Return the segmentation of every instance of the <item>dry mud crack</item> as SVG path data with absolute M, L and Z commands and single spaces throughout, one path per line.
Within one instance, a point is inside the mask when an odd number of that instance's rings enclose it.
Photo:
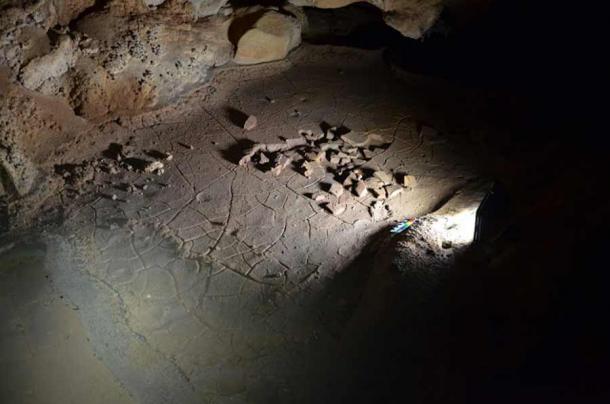
M 154 149 L 173 154 L 162 175 L 146 174 L 123 170 L 116 175 L 97 171 L 90 193 L 72 200 L 63 194 L 66 221 L 47 237 L 47 269 L 61 294 L 75 307 L 97 359 L 113 374 L 113 383 L 138 402 L 315 402 L 329 392 L 326 380 L 337 380 L 341 321 L 350 309 L 341 293 L 328 294 L 336 276 L 347 270 L 376 234 L 386 231 L 393 221 L 425 214 L 473 175 L 464 161 L 453 155 L 450 142 L 433 142 L 421 138 L 415 96 L 389 76 L 377 53 L 324 47 L 316 49 L 306 46 L 292 54 L 289 61 L 265 66 L 222 70 L 211 84 L 216 90 L 204 101 L 197 95 L 163 113 L 163 120 L 139 127 L 111 125 L 111 137 L 119 143 L 128 138 L 143 150 Z M 388 201 L 393 216 L 381 221 L 372 220 L 369 208 L 374 196 L 348 199 L 346 212 L 336 217 L 308 197 L 324 178 L 307 178 L 290 167 L 278 176 L 236 164 L 244 151 L 235 140 L 268 144 L 299 135 L 298 130 L 317 130 L 323 121 L 364 132 L 374 131 L 393 140 L 389 147 L 370 161 L 389 173 L 403 170 L 417 176 L 419 186 Z M 227 111 L 228 105 L 258 117 L 258 127 L 246 133 L 232 123 Z M 338 74 L 337 63 L 352 66 Z

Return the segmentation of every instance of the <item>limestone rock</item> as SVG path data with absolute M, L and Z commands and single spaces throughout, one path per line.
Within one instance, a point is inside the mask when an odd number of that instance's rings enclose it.
M 34 59 L 23 68 L 20 76 L 22 84 L 27 88 L 31 90 L 38 90 L 47 80 L 59 77 L 66 73 L 76 63 L 76 49 L 77 45 L 69 36 L 65 35 L 60 38 L 58 47 L 46 55 Z
M 99 44 L 99 51 L 85 57 L 80 57 L 76 64 L 66 93 L 71 95 L 70 103 L 80 115 L 92 119 L 114 113 L 135 113 L 155 109 L 173 102 L 204 84 L 210 79 L 212 68 L 228 62 L 232 56 L 232 46 L 226 37 L 227 19 L 217 18 L 185 24 L 173 18 L 166 18 L 143 15 L 132 18 L 126 18 L 103 12 L 89 15 L 78 21 L 75 28 Z
M 299 45 L 301 41 L 301 26 L 297 18 L 272 10 L 260 10 L 255 12 L 236 18 L 231 27 L 230 36 L 236 45 L 236 53 L 234 59 L 235 63 L 246 65 L 280 60 L 286 57 L 290 51 Z
M 84 11 L 95 4 L 95 0 L 51 0 L 54 6 L 57 14 L 58 23 L 61 25 L 68 25 L 72 20 L 80 15 Z

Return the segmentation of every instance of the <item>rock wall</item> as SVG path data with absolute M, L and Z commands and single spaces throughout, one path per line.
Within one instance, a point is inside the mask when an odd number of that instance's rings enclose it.
M 410 38 L 417 39 L 421 37 L 434 23 L 438 19 L 443 8 L 443 0 L 367 0 L 367 2 L 382 10 L 385 22 L 405 36 Z M 296 6 L 324 8 L 338 8 L 359 2 L 358 0 L 288 0 Z
M 301 43 L 301 37 L 309 23 L 301 7 L 337 8 L 352 4 L 355 0 L 292 0 L 280 7 L 240 7 L 223 0 L 0 0 L 0 162 L 3 181 L 2 192 L 10 192 L 13 196 L 22 197 L 36 191 L 50 165 L 40 158 L 36 144 L 51 145 L 60 144 L 74 133 L 63 128 L 56 117 L 41 118 L 40 111 L 61 110 L 64 118 L 70 121 L 84 118 L 86 122 L 98 123 L 120 116 L 137 114 L 167 106 L 210 80 L 213 68 L 227 63 L 252 64 L 280 60 Z M 418 38 L 438 19 L 444 4 L 484 3 L 488 0 L 369 0 L 381 13 L 386 22 L 407 37 Z

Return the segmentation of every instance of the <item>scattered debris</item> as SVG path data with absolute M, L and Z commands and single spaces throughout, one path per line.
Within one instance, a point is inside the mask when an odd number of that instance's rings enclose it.
M 274 161 L 273 166 L 271 169 L 271 171 L 274 175 L 279 176 L 284 169 L 291 163 L 292 159 L 288 157 L 283 154 L 279 154 L 275 160 Z
M 257 126 L 257 117 L 253 115 L 250 115 L 245 121 L 243 125 L 243 127 L 246 131 L 250 131 L 256 128 Z
M 382 202 L 401 193 L 404 189 L 396 183 L 393 174 L 379 169 L 374 171 L 364 166 L 374 155 L 373 150 L 378 147 L 387 148 L 390 142 L 378 134 L 364 134 L 350 131 L 347 127 L 333 127 L 323 122 L 321 133 L 310 130 L 299 130 L 299 137 L 284 139 L 282 143 L 256 144 L 250 148 L 240 160 L 239 165 L 246 166 L 252 164 L 262 170 L 269 170 L 277 176 L 294 161 L 294 168 L 304 176 L 310 179 L 317 166 L 333 176 L 334 180 L 328 186 L 328 193 L 337 198 L 329 201 L 328 195 L 318 192 L 312 193 L 311 198 L 325 207 L 330 212 L 337 215 L 344 212 L 352 194 L 364 198 L 370 190 L 380 205 L 370 209 L 376 218 L 389 216 L 389 208 L 385 207 Z M 346 187 L 353 192 L 345 192 Z

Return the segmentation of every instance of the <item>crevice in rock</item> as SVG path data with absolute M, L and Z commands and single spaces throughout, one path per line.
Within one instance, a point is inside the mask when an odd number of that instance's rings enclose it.
M 303 39 L 309 43 L 330 45 L 345 46 L 368 49 L 379 49 L 390 45 L 405 38 L 399 32 L 385 23 L 383 19 L 383 14 L 380 9 L 368 3 L 358 2 L 344 7 L 333 9 L 325 9 L 310 7 L 304 7 L 304 11 L 307 17 L 307 27 L 303 34 Z

